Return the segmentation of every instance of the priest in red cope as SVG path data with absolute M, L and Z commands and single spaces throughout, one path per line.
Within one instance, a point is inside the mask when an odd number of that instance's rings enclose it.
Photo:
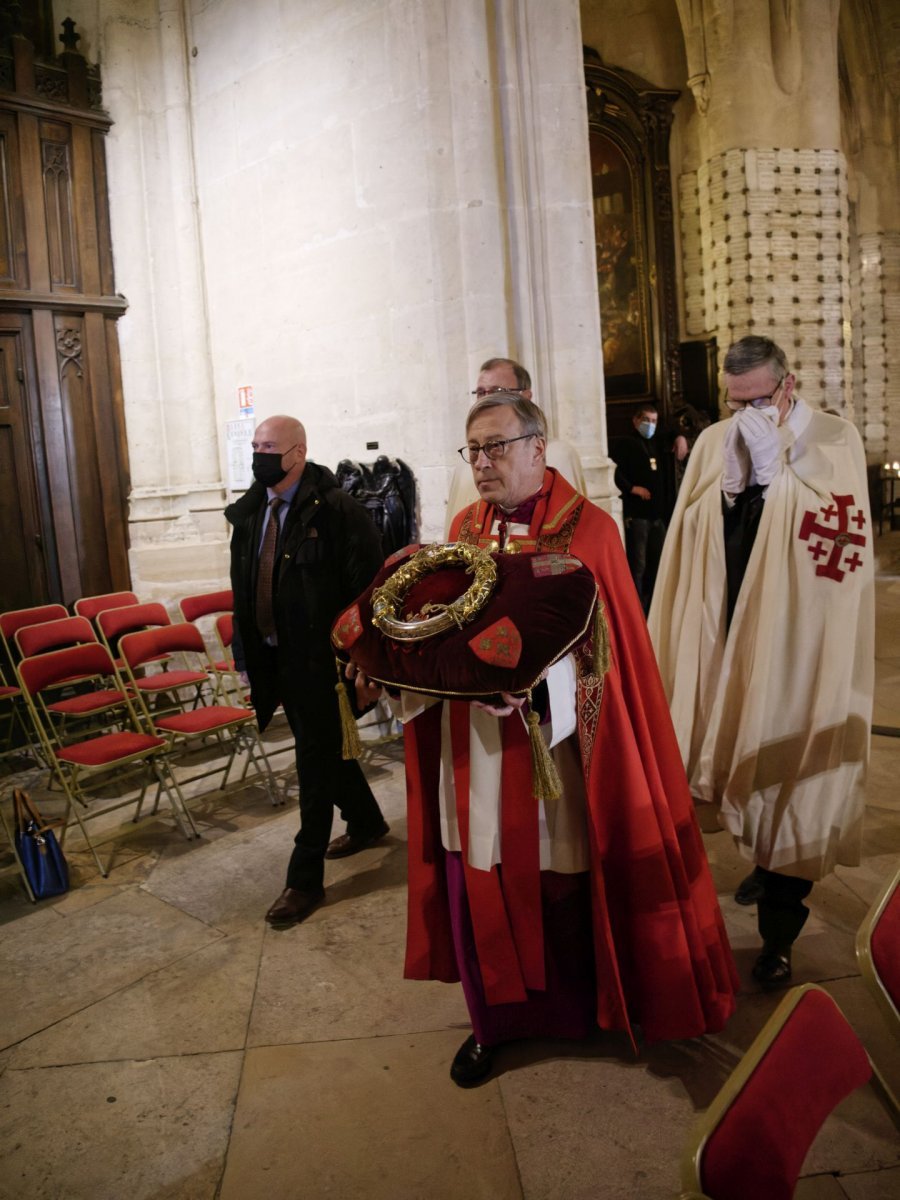
M 648 634 L 615 523 L 545 463 L 546 427 L 540 408 L 519 396 L 495 393 L 476 402 L 469 414 L 462 456 L 471 464 L 480 500 L 455 516 L 450 538 L 503 553 L 574 554 L 593 573 L 608 627 L 610 669 L 600 678 L 590 641 L 551 667 L 542 686 L 543 728 L 563 786 L 559 800 L 536 800 L 521 697 L 505 694 L 497 704 L 435 699 L 404 691 L 397 702 L 405 727 L 409 824 L 409 902 L 405 977 L 462 982 L 474 1030 L 455 1056 L 450 1075 L 459 1086 L 473 1086 L 491 1073 L 500 1044 L 525 1037 L 584 1038 L 597 1026 L 653 1040 L 693 1037 L 721 1029 L 733 1011 L 737 978 Z M 360 676 L 356 687 L 366 700 L 367 681 Z

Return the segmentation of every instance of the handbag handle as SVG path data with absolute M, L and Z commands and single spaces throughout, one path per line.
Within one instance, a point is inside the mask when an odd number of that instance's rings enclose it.
M 34 823 L 38 833 L 42 833 L 50 829 L 64 825 L 61 819 L 45 821 L 34 805 L 27 793 L 23 790 L 16 788 L 13 793 L 13 797 L 16 825 L 18 831 L 24 834 L 30 821 Z

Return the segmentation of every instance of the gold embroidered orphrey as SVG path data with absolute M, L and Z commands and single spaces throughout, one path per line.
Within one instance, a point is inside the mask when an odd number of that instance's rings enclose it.
M 372 622 L 382 633 L 396 641 L 420 641 L 454 627 L 462 628 L 473 620 L 489 600 L 497 580 L 497 567 L 489 552 L 476 546 L 458 543 L 436 544 L 424 547 L 405 562 L 372 594 Z M 448 604 L 428 602 L 423 606 L 419 615 L 411 620 L 403 620 L 398 616 L 404 600 L 412 586 L 427 575 L 448 566 L 461 566 L 475 578 L 467 591 Z

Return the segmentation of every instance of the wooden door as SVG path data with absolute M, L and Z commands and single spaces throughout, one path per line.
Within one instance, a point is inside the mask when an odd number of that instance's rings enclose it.
M 44 476 L 43 461 L 35 462 L 35 451 L 40 455 L 41 439 L 32 419 L 26 386 L 29 343 L 27 322 L 15 315 L 0 313 L 0 611 L 31 606 L 42 601 L 58 589 L 58 581 L 49 579 L 45 554 L 44 533 L 38 482 Z
M 62 22 L 65 53 L 37 55 L 34 44 L 20 33 L 0 42 L 0 506 L 0 552 L 7 556 L 0 570 L 0 607 L 26 607 L 129 587 L 127 524 L 128 468 L 116 324 L 127 305 L 114 286 L 105 161 L 105 138 L 111 121 L 100 105 L 100 73 L 73 50 L 78 38 L 70 21 Z M 46 4 L 38 13 L 40 33 L 50 18 Z M 53 40 L 43 35 L 38 42 L 45 49 Z

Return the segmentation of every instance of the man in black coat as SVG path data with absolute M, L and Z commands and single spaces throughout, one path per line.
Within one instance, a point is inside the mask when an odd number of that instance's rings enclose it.
M 301 821 L 288 867 L 285 890 L 265 916 L 271 924 L 287 924 L 304 920 L 324 899 L 324 858 L 344 857 L 372 844 L 388 832 L 388 826 L 357 761 L 343 759 L 335 661 L 329 634 L 334 618 L 366 588 L 382 564 L 381 540 L 370 518 L 356 501 L 341 490 L 330 470 L 308 461 L 305 428 L 294 417 L 274 416 L 260 423 L 252 441 L 254 486 L 224 511 L 232 526 L 231 571 L 235 617 L 242 659 L 235 664 L 246 671 L 260 730 L 265 729 L 278 705 L 282 705 L 295 738 Z M 347 824 L 347 833 L 329 843 L 335 805 Z
M 627 436 L 614 440 L 610 448 L 610 456 L 616 464 L 614 480 L 622 495 L 627 559 L 645 614 L 649 609 L 665 536 L 665 494 L 661 437 L 657 434 L 658 412 L 653 404 L 645 404 L 632 415 L 633 432 Z

